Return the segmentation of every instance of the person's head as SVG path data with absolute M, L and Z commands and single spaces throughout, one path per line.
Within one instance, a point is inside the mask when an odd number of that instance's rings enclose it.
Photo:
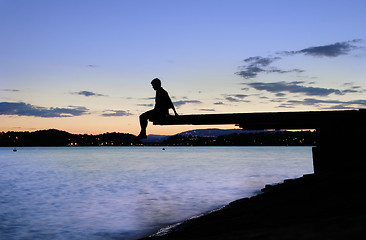
M 154 90 L 156 90 L 160 88 L 161 87 L 161 83 L 160 79 L 156 78 L 152 80 L 151 83 L 153 87 Z

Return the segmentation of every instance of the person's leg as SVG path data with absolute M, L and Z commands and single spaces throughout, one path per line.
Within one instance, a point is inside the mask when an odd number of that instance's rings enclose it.
M 138 136 L 139 139 L 147 138 L 146 131 L 146 130 L 148 123 L 148 119 L 151 119 L 154 115 L 154 110 L 150 110 L 140 115 L 140 118 L 139 116 L 141 130 L 139 135 Z
M 148 118 L 146 113 L 144 113 L 140 115 L 140 118 L 139 116 L 141 130 L 139 135 L 137 136 L 140 138 L 144 138 L 148 137 L 146 135 L 146 130 L 148 123 Z

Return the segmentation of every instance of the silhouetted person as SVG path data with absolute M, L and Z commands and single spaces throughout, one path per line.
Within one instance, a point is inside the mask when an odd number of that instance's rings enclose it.
M 160 79 L 156 78 L 151 81 L 151 83 L 153 88 L 156 92 L 155 102 L 155 106 L 154 109 L 148 111 L 140 115 L 139 120 L 140 118 L 140 123 L 141 129 L 140 134 L 136 137 L 139 139 L 147 138 L 146 131 L 147 126 L 148 124 L 148 120 L 152 120 L 168 116 L 169 114 L 169 109 L 173 109 L 174 112 L 177 117 L 178 115 L 172 102 L 167 92 L 161 87 L 161 83 Z

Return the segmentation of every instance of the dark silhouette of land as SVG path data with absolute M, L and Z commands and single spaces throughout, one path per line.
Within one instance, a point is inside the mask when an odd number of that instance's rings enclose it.
M 365 172 L 357 172 L 353 174 L 346 174 L 342 178 L 335 176 L 320 177 L 313 174 L 298 179 L 288 180 L 281 184 L 266 186 L 263 193 L 253 197 L 241 199 L 231 203 L 223 209 L 183 223 L 179 225 L 167 235 L 157 237 L 145 238 L 153 240 L 187 239 L 194 240 L 211 240 L 258 239 L 267 240 L 271 239 L 282 240 L 305 239 L 311 240 L 318 239 L 366 239 L 366 230 L 365 226 L 366 220 L 366 192 L 363 187 L 366 182 L 365 177 Z
M 240 134 L 236 134 L 221 135 L 217 137 L 210 137 L 181 134 L 166 137 L 162 142 L 146 142 L 142 143 L 136 139 L 135 135 L 124 133 L 107 133 L 95 135 L 81 134 L 72 134 L 67 132 L 53 129 L 30 132 L 4 132 L 0 133 L 0 146 L 14 147 L 25 146 L 136 146 L 140 145 L 151 146 L 312 146 L 316 145 L 317 139 L 317 133 L 309 131 L 292 132 L 282 131 L 277 131 L 245 132 Z
M 43 130 L 32 132 L 4 132 L 0 133 L 0 146 L 16 147 L 21 146 L 127 146 L 136 145 L 139 143 L 134 135 L 130 134 L 120 133 L 106 133 L 97 135 L 79 134 L 71 134 L 67 132 L 54 129 L 47 130 Z
M 310 131 L 298 131 L 294 132 L 284 131 L 263 131 L 261 132 L 247 132 L 238 134 L 238 133 L 226 135 L 215 137 L 200 137 L 192 135 L 186 135 L 178 134 L 170 137 L 163 141 L 160 145 L 173 146 L 315 146 L 317 143 L 317 133 Z
M 147 126 L 148 124 L 148 120 L 158 120 L 158 119 L 167 117 L 169 114 L 169 109 L 170 109 L 174 110 L 175 116 L 179 116 L 178 115 L 172 102 L 167 91 L 164 90 L 161 85 L 161 80 L 157 78 L 156 78 L 151 81 L 151 83 L 153 88 L 156 92 L 155 102 L 155 106 L 154 109 L 148 111 L 140 115 L 140 118 L 139 116 L 141 130 L 138 136 L 137 137 L 138 139 L 142 139 L 147 138 L 146 131 Z

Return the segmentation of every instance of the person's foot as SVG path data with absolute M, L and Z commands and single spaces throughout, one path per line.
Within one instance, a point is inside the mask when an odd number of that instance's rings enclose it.
M 138 140 L 142 139 L 146 139 L 147 137 L 146 133 L 141 133 L 135 138 Z

